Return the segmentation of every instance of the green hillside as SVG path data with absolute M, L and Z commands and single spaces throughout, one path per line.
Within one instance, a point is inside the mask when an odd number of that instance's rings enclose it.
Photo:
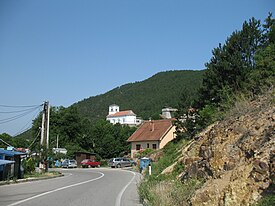
M 181 70 L 179 71 L 171 71 L 161 72 L 141 82 L 130 83 L 116 88 L 104 94 L 85 99 L 73 105 L 77 107 L 81 115 L 88 118 L 93 122 L 99 119 L 105 119 L 108 112 L 109 105 L 116 104 L 120 106 L 120 110 L 132 109 L 139 117 L 145 119 L 157 117 L 161 113 L 161 109 L 166 106 L 176 107 L 179 102 L 182 93 L 186 91 L 196 96 L 196 92 L 202 81 L 204 70 L 199 71 L 185 70 Z

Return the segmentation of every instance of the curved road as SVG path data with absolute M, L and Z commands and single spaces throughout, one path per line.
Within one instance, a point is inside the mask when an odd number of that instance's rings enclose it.
M 24 206 L 33 206 L 37 205 L 42 206 L 59 206 L 63 205 L 70 206 L 136 206 L 140 205 L 136 186 L 140 178 L 139 174 L 131 171 L 119 169 L 96 168 L 94 169 L 64 169 L 60 171 L 66 176 L 52 179 L 15 184 L 0 186 L 0 206 L 13 206 L 17 205 Z

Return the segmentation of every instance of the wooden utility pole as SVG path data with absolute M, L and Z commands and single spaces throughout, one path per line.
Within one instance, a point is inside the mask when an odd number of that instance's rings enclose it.
M 41 135 L 41 141 L 42 155 L 42 159 L 44 166 L 44 168 L 47 173 L 48 169 L 48 158 L 49 140 L 49 126 L 50 110 L 50 106 L 48 101 L 44 102 L 44 103 L 42 115 Z

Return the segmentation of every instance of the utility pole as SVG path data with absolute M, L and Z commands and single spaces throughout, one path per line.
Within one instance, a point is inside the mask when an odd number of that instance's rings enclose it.
M 50 110 L 50 106 L 48 101 L 45 101 L 43 105 L 42 119 L 41 132 L 41 146 L 43 151 L 42 152 L 42 159 L 44 166 L 45 172 L 49 171 L 48 170 L 48 158 L 49 140 L 49 126 Z

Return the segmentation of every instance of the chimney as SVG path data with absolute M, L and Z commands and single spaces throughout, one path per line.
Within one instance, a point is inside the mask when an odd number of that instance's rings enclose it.
M 150 118 L 149 122 L 150 120 L 150 131 L 152 131 L 153 133 L 154 129 L 154 123 Z

